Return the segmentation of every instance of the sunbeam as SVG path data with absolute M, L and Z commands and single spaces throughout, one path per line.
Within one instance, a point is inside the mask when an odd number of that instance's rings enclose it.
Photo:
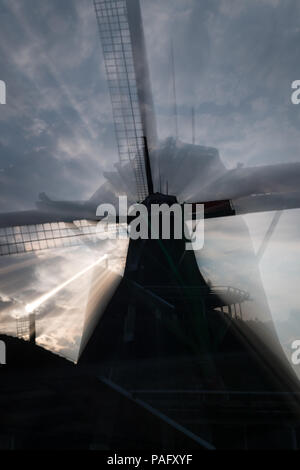
M 93 263 L 73 276 L 69 279 L 57 287 L 41 297 L 35 301 L 26 305 L 25 309 L 27 314 L 28 313 L 32 313 L 48 300 L 59 292 L 77 279 L 105 260 L 106 258 L 107 260 L 107 255 L 104 255 L 94 263 Z

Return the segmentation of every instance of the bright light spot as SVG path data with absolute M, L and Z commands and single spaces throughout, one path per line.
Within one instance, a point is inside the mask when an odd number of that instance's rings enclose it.
M 98 260 L 79 272 L 68 280 L 63 283 L 57 287 L 41 297 L 35 301 L 31 303 L 26 305 L 25 309 L 28 314 L 32 313 L 37 309 L 44 303 L 59 292 L 70 284 L 77 279 L 102 262 L 106 259 L 107 259 L 107 255 L 104 255 Z

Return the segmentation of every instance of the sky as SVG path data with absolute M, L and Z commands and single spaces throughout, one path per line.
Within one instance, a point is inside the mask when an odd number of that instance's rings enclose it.
M 300 53 L 296 43 L 300 38 L 299 18 L 300 6 L 298 0 L 188 0 L 184 2 L 176 0 L 141 0 L 152 84 L 160 139 L 174 135 L 174 107 L 171 60 L 171 43 L 173 41 L 180 139 L 187 143 L 192 140 L 191 107 L 196 107 L 196 143 L 217 148 L 224 164 L 231 169 L 239 162 L 245 165 L 299 161 L 298 149 L 300 138 L 298 133 L 300 108 L 291 104 L 291 82 L 299 78 Z M 0 211 L 7 211 L 33 207 L 39 193 L 44 192 L 57 199 L 88 199 L 104 180 L 103 171 L 112 169 L 118 158 L 102 53 L 92 0 L 39 1 L 35 0 L 1 0 L 0 41 L 0 78 L 7 84 L 7 104 L 0 107 L 0 174 L 1 190 Z
M 87 341 L 93 331 L 91 325 L 98 321 L 103 313 L 106 306 L 118 286 L 123 275 L 124 261 L 127 252 L 128 242 L 124 240 L 107 240 L 98 242 L 96 246 L 91 248 L 83 244 L 75 247 L 41 251 L 36 253 L 0 258 L 0 307 L 1 317 L 0 332 L 7 335 L 16 336 L 18 319 L 26 317 L 26 307 L 33 302 L 37 302 L 53 290 L 70 281 L 68 285 L 46 301 L 42 301 L 34 311 L 36 315 L 36 343 L 76 363 L 83 348 L 82 341 Z M 105 255 L 108 260 L 102 260 Z
M 291 104 L 291 83 L 300 78 L 300 4 L 297 0 L 165 0 L 141 0 L 146 43 L 160 141 L 175 136 L 174 101 L 171 52 L 173 46 L 179 131 L 182 147 L 192 142 L 192 108 L 195 108 L 195 135 L 197 145 L 212 147 L 226 168 L 235 168 L 238 164 L 252 166 L 300 161 L 300 107 Z M 105 180 L 104 172 L 113 170 L 118 158 L 111 107 L 105 73 L 105 69 L 92 0 L 0 0 L 0 79 L 5 81 L 7 88 L 7 105 L 0 105 L 0 213 L 33 208 L 40 192 L 46 192 L 50 198 L 65 200 L 87 200 Z M 271 314 L 278 323 L 289 318 L 291 312 L 300 311 L 297 293 L 299 281 L 300 250 L 298 232 L 299 211 L 292 210 L 283 215 L 259 267 L 259 273 Z M 68 278 L 72 269 L 71 253 L 22 256 L 22 260 L 1 260 L 2 283 L 0 293 L 5 311 L 15 311 L 19 298 L 34 298 Z M 195 185 L 202 184 L 201 166 L 179 169 L 170 162 L 163 175 L 178 192 L 190 196 Z M 258 249 L 273 214 L 262 214 L 243 218 L 249 228 L 254 252 Z M 237 242 L 239 231 L 231 238 L 241 250 L 226 259 L 236 279 L 243 268 L 237 260 L 244 244 Z M 78 261 L 73 261 L 79 270 L 92 261 L 91 255 L 78 253 Z M 57 257 L 61 257 L 61 275 L 57 279 L 52 273 Z M 5 270 L 13 263 L 25 263 L 26 268 L 18 270 L 12 268 L 8 276 Z M 218 227 L 218 240 L 227 239 L 228 227 Z M 220 264 L 214 268 L 217 273 L 223 273 Z

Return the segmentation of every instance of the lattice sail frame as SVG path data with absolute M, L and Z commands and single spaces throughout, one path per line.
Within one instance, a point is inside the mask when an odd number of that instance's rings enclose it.
M 120 163 L 131 163 L 134 171 L 137 189 L 137 197 L 140 202 L 148 196 L 148 189 L 145 165 L 145 150 L 144 137 L 147 131 L 144 129 L 141 108 L 139 101 L 138 88 L 130 27 L 128 17 L 127 0 L 93 0 L 98 23 L 104 58 L 109 89 L 110 93 L 118 147 Z
M 4 228 L 0 228 L 0 256 L 11 255 L 22 253 L 27 253 L 50 249 L 76 246 L 88 243 L 96 244 L 102 241 L 106 233 L 114 234 L 116 238 L 121 234 L 127 232 L 127 224 L 112 224 L 104 221 L 98 222 L 86 220 L 76 220 L 72 223 L 66 223 L 62 222 L 19 226 Z
M 139 0 L 93 0 L 98 22 L 112 104 L 118 147 L 120 163 L 130 163 L 133 168 L 137 190 L 137 200 L 142 201 L 148 196 L 149 192 L 145 162 L 145 137 L 147 138 L 148 148 L 153 149 L 156 143 L 156 127 L 142 22 Z M 21 224 L 0 229 L 0 256 L 31 252 L 49 249 L 73 246 L 92 241 L 100 240 L 97 236 L 97 225 L 95 221 L 83 220 L 75 220 L 71 222 L 54 222 L 52 217 L 52 222 L 32 225 Z M 117 229 L 109 228 L 108 230 L 122 231 L 128 229 L 120 224 Z

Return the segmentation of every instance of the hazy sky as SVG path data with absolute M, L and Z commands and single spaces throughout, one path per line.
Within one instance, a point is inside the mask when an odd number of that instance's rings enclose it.
M 179 137 L 186 142 L 191 142 L 191 107 L 196 106 L 196 143 L 218 148 L 222 161 L 229 167 L 235 166 L 237 162 L 252 165 L 274 162 L 298 161 L 300 108 L 291 104 L 291 81 L 300 78 L 300 48 L 296 46 L 300 38 L 300 3 L 296 0 L 141 0 L 159 132 L 161 139 L 174 134 L 173 99 L 171 76 L 171 40 L 174 48 L 179 121 Z M 0 108 L 0 178 L 1 188 L 0 211 L 32 206 L 40 191 L 44 191 L 54 198 L 73 199 L 88 198 L 103 181 L 103 169 L 112 168 L 118 157 L 112 123 L 112 116 L 95 16 L 91 0 L 0 0 L 0 78 L 7 83 L 7 105 Z
M 217 148 L 223 163 L 230 169 L 242 162 L 245 166 L 300 161 L 300 107 L 291 104 L 291 82 L 300 78 L 300 2 L 295 0 L 141 0 L 152 83 L 160 139 L 174 135 L 174 125 L 171 62 L 171 42 L 173 42 L 180 140 L 191 143 L 191 109 L 196 108 L 196 143 Z M 118 159 L 104 65 L 92 0 L 0 0 L 0 78 L 7 84 L 7 104 L 0 106 L 0 212 L 33 207 L 39 193 L 44 191 L 51 197 L 61 199 L 86 199 L 104 182 L 103 171 L 111 169 Z M 279 222 L 277 236 L 269 246 L 261 265 L 261 273 L 271 310 L 276 318 L 288 318 L 290 311 L 296 311 L 299 303 L 296 294 L 299 282 L 300 249 L 298 239 L 299 211 L 289 211 Z M 255 247 L 259 246 L 272 215 L 247 217 Z M 36 283 L 38 271 L 33 267 L 25 272 L 32 289 L 37 294 L 42 292 Z M 44 288 L 50 287 L 52 278 L 50 266 L 49 273 L 43 273 Z M 14 302 L 2 286 L 2 303 Z M 182 172 L 181 185 L 188 187 L 189 181 Z M 23 277 L 18 277 L 20 290 Z

